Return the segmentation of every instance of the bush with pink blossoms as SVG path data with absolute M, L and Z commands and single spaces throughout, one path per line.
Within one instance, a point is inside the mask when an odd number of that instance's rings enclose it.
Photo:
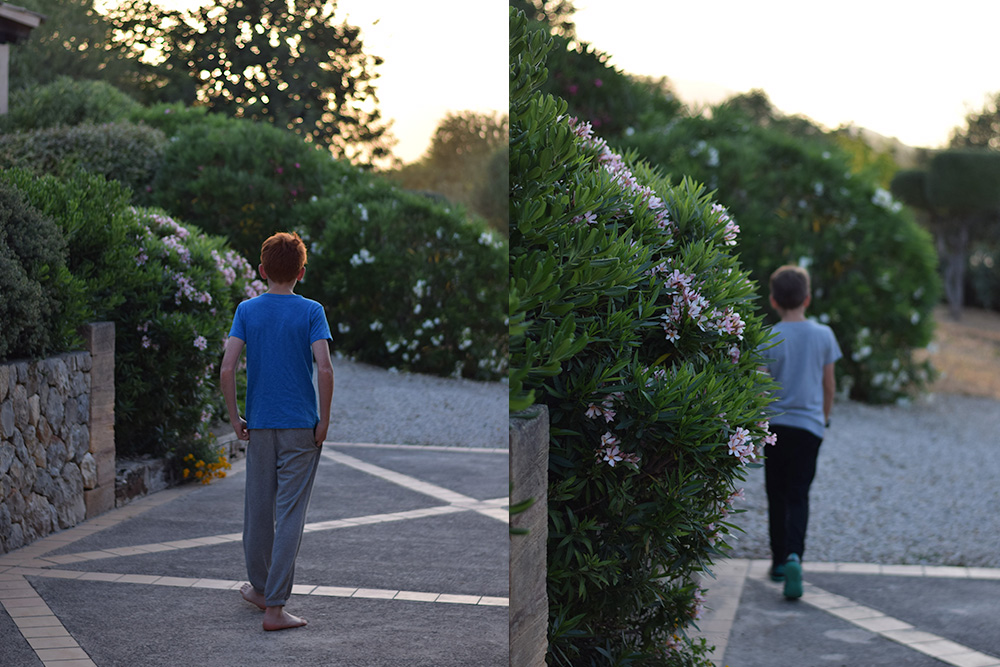
M 216 382 L 221 351 L 237 303 L 264 290 L 249 264 L 221 238 L 208 235 L 157 210 L 132 208 L 128 191 L 116 182 L 80 172 L 68 179 L 33 175 L 26 171 L 4 171 L 1 177 L 26 195 L 29 202 L 60 226 L 69 247 L 67 265 L 73 275 L 85 282 L 84 303 L 65 312 L 79 321 L 113 321 L 116 326 L 116 446 L 119 456 L 172 455 L 179 468 L 181 459 L 189 453 L 202 460 L 216 459 L 209 427 L 225 413 Z
M 703 597 L 695 578 L 726 552 L 732 506 L 748 467 L 758 465 L 765 445 L 773 441 L 766 420 L 770 379 L 757 372 L 767 340 L 751 283 L 734 254 L 739 222 L 701 186 L 684 179 L 677 187 L 631 156 L 616 154 L 588 125 L 567 117 L 565 101 L 535 93 L 544 75 L 545 37 L 526 31 L 523 16 L 511 12 L 510 402 L 513 411 L 545 403 L 550 414 L 548 585 L 550 608 L 549 665 L 708 665 L 706 645 L 689 638 L 688 628 L 699 616 Z

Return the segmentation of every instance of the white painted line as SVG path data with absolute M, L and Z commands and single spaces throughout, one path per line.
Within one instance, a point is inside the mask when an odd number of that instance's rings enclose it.
M 483 448 L 435 445 L 378 444 L 370 443 L 348 443 L 328 441 L 324 441 L 324 446 L 352 448 L 369 448 L 443 452 L 498 454 L 509 455 L 509 449 L 503 448 Z

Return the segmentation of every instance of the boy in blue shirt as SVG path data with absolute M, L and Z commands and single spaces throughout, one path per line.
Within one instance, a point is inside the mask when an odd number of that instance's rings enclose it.
M 329 349 L 330 331 L 322 305 L 293 293 L 295 284 L 305 276 L 306 248 L 297 234 L 277 233 L 262 243 L 260 275 L 269 284 L 267 292 L 238 305 L 221 364 L 220 380 L 229 415 L 238 439 L 248 440 L 243 541 L 249 583 L 241 588 L 242 597 L 264 611 L 263 628 L 269 631 L 304 626 L 307 620 L 287 613 L 284 608 L 291 594 L 295 562 L 304 528 L 306 513 L 323 443 L 329 427 L 330 404 L 333 392 L 333 372 Z M 235 372 L 245 345 L 247 356 L 246 420 L 240 417 L 236 397 Z M 314 359 L 317 371 L 318 403 L 312 379 Z
M 805 311 L 811 302 L 809 273 L 799 266 L 782 266 L 770 277 L 770 303 L 782 320 L 773 327 L 776 344 L 766 353 L 772 358 L 764 369 L 777 381 L 776 399 L 772 406 L 775 416 L 770 419 L 771 431 L 777 436 L 775 445 L 768 448 L 765 464 L 765 482 L 768 501 L 770 543 L 772 554 L 771 579 L 784 582 L 784 595 L 791 600 L 802 596 L 802 559 L 809 511 L 808 492 L 815 475 L 818 453 L 833 404 L 835 389 L 834 363 L 843 356 L 831 327 L 806 319 Z

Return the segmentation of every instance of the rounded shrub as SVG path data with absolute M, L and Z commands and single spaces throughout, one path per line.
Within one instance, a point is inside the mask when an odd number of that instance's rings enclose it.
M 731 214 L 691 180 L 672 185 L 641 161 L 613 152 L 588 124 L 567 119 L 565 101 L 535 92 L 544 76 L 545 35 L 526 32 L 523 15 L 511 12 L 511 219 L 510 254 L 511 410 L 545 404 L 550 414 L 548 576 L 550 665 L 709 665 L 705 643 L 688 638 L 687 628 L 700 614 L 702 592 L 694 581 L 723 551 L 737 485 L 772 439 L 765 415 L 771 381 L 757 371 L 768 338 L 754 302 L 756 289 L 733 254 L 738 227 Z
M 0 183 L 0 309 L 0 359 L 31 357 L 63 349 L 75 338 L 73 322 L 62 319 L 64 308 L 75 309 L 80 287 L 66 268 L 66 243 L 57 225 L 49 218 L 33 207 L 17 189 L 8 184 Z
M 291 133 L 268 124 L 208 115 L 204 121 L 181 127 L 169 127 L 172 134 L 164 155 L 162 165 L 148 194 L 140 200 L 162 208 L 210 233 L 226 236 L 235 248 L 252 260 L 258 256 L 261 242 L 273 233 L 287 229 L 290 209 L 324 193 L 332 161 L 329 153 Z
M 67 76 L 61 76 L 48 83 L 33 85 L 13 90 L 10 94 L 8 115 L 0 116 L 0 131 L 7 133 L 62 126 L 74 126 L 84 124 L 101 124 L 124 120 L 133 112 L 142 107 L 139 103 L 107 82 L 102 81 L 76 80 Z
M 86 286 L 86 319 L 113 321 L 116 326 L 116 445 L 119 455 L 172 455 L 179 469 L 187 453 L 205 461 L 215 461 L 209 427 L 226 413 L 215 381 L 222 348 L 237 303 L 264 290 L 249 264 L 221 238 L 203 234 L 199 229 L 179 223 L 159 210 L 132 208 L 128 191 L 119 184 L 91 174 L 78 173 L 67 179 L 38 177 L 26 171 L 4 171 L 1 179 L 23 191 L 30 202 L 60 224 L 68 243 L 69 267 Z
M 791 263 L 807 267 L 812 276 L 813 301 L 807 314 L 833 327 L 846 357 L 837 365 L 838 383 L 854 399 L 873 402 L 895 401 L 922 387 L 932 373 L 929 362 L 918 362 L 911 352 L 930 343 L 933 330 L 932 310 L 941 297 L 936 255 L 931 237 L 896 200 L 869 177 L 850 173 L 849 157 L 831 142 L 790 136 L 777 128 L 757 126 L 737 110 L 724 105 L 716 108 L 710 117 L 690 117 L 619 140 L 622 148 L 638 150 L 653 164 L 676 175 L 695 177 L 715 190 L 742 227 L 741 260 L 756 281 L 765 286 L 769 275 L 778 266 Z M 768 310 L 768 322 L 777 317 Z
M 504 240 L 481 223 L 467 221 L 462 213 L 425 197 L 396 189 L 388 182 L 344 162 L 336 162 L 339 177 L 332 179 L 329 195 L 297 207 L 294 224 L 310 245 L 309 268 L 300 292 L 323 302 L 333 325 L 338 349 L 358 360 L 400 370 L 479 379 L 499 380 L 507 371 L 506 327 L 504 310 L 506 247 Z
M 18 133 L 0 135 L 0 168 L 25 168 L 41 174 L 66 176 L 78 170 L 101 175 L 107 179 L 121 182 L 134 191 L 144 191 L 153 179 L 162 160 L 165 138 L 162 132 L 152 128 L 127 122 L 119 122 L 98 125 L 86 124 L 70 127 L 55 127 Z

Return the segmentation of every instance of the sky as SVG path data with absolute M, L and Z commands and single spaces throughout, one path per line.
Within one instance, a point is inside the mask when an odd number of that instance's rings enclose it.
M 668 76 L 683 101 L 716 102 L 729 95 L 760 87 L 767 93 L 773 105 L 785 113 L 805 115 L 831 129 L 850 122 L 911 145 L 931 148 L 945 145 L 954 126 L 963 126 L 966 113 L 982 109 L 989 94 L 1000 92 L 1000 69 L 996 43 L 1000 34 L 1000 2 L 993 0 L 950 0 L 946 2 L 905 2 L 898 0 L 575 0 L 577 38 L 611 55 L 611 62 L 621 70 L 638 75 Z
M 428 2 L 409 0 L 337 0 L 335 18 L 360 28 L 364 52 L 384 58 L 375 83 L 376 93 L 383 118 L 392 120 L 391 132 L 398 141 L 392 152 L 406 164 L 419 159 L 427 149 L 439 121 L 450 111 L 508 112 L 507 56 L 508 50 L 508 26 L 507 5 L 499 0 L 432 0 Z M 200 4 L 199 0 L 161 0 L 165 6 L 180 8 Z
M 392 152 L 406 163 L 416 160 L 427 150 L 438 122 L 448 111 L 508 112 L 508 26 L 507 5 L 499 0 L 433 0 L 427 3 L 408 0 L 337 0 L 337 18 L 361 28 L 364 51 L 385 59 L 375 84 L 382 116 L 393 120 L 392 133 L 399 140 Z

